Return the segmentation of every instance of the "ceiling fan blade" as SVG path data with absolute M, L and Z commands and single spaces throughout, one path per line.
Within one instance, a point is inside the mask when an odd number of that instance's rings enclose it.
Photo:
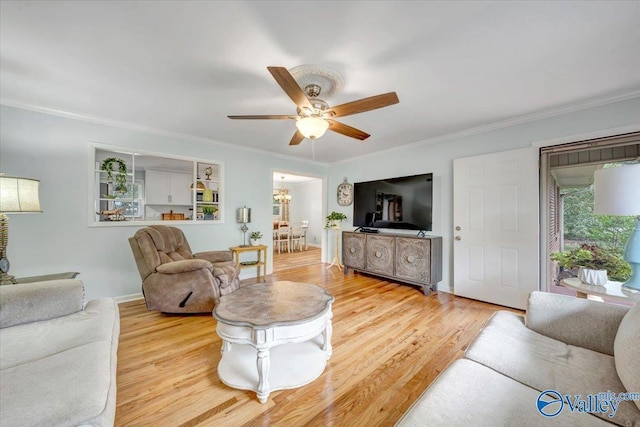
M 289 144 L 290 146 L 295 145 L 299 145 L 305 138 L 297 129 L 296 132 L 292 138 Z
M 298 117 L 299 116 L 285 115 L 231 115 L 227 118 L 234 119 L 274 119 L 278 120 L 291 119 L 297 119 Z
M 303 90 L 300 87 L 293 77 L 285 67 L 272 67 L 267 67 L 269 71 L 277 82 L 298 107 L 312 109 L 312 106 Z
M 367 139 L 370 135 L 360 130 L 344 124 L 334 120 L 328 119 L 330 125 L 329 130 L 339 133 L 346 136 L 361 140 Z
M 333 113 L 333 117 L 342 117 L 368 111 L 381 108 L 398 103 L 399 100 L 395 91 L 383 94 L 374 96 L 350 102 L 333 107 L 327 110 L 329 114 Z

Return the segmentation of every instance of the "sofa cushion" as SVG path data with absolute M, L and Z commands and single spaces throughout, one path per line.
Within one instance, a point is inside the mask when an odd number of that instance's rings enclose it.
M 614 347 L 614 353 L 616 369 L 620 379 L 628 391 L 640 392 L 640 303 L 638 303 L 625 315 L 619 327 L 615 338 Z M 640 410 L 640 400 L 636 400 L 635 403 Z
M 115 355 L 110 341 L 99 341 L 77 347 L 17 366 L 0 371 L 0 382 L 4 391 L 0 394 L 0 418 L 3 426 L 73 426 L 83 424 L 89 424 L 87 420 L 99 420 L 92 425 L 104 425 L 106 420 L 113 421 L 113 405 L 109 405 L 110 395 L 115 393 Z
M 480 363 L 521 383 L 540 391 L 551 389 L 556 390 L 563 395 L 584 395 L 610 391 L 616 393 L 627 391 L 619 379 L 615 368 L 614 357 L 583 348 L 566 344 L 533 331 L 525 327 L 523 317 L 511 312 L 502 311 L 495 313 L 465 353 L 465 357 Z M 606 420 L 621 425 L 632 425 L 640 423 L 640 412 L 633 402 L 625 401 L 620 403 L 614 418 L 610 418 L 605 414 L 598 415 Z
M 592 426 L 611 425 L 589 414 L 581 414 L 563 410 L 554 419 L 547 419 L 536 410 L 536 404 L 540 391 L 526 386 L 473 361 L 462 359 L 456 361 L 440 375 L 404 415 L 396 425 L 401 427 L 446 426 L 485 426 L 489 427 L 502 426 L 537 427 L 546 423 L 565 426 Z
M 83 281 L 66 279 L 13 285 L 0 286 L 0 328 L 4 328 L 31 322 L 45 320 L 74 313 L 82 310 L 84 294 Z
M 0 370 L 2 370 L 43 358 L 63 351 L 89 343 L 107 340 L 111 340 L 119 335 L 119 325 L 118 306 L 112 298 L 105 298 L 90 301 L 83 311 L 49 320 L 24 324 L 0 330 Z
M 532 292 L 528 299 L 525 320 L 526 327 L 545 336 L 570 344 L 610 355 L 614 355 L 614 341 L 617 329 L 622 319 L 628 311 L 628 307 L 620 306 L 582 299 L 564 295 L 553 294 L 546 292 Z

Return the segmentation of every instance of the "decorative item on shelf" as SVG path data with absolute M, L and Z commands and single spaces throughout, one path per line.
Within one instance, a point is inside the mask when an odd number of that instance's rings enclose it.
M 263 236 L 261 232 L 257 231 L 254 231 L 250 233 L 250 245 L 253 246 L 259 246 L 260 244 L 260 240 Z
M 214 220 L 216 211 L 217 210 L 215 206 L 203 206 L 202 209 L 203 215 L 203 219 L 206 220 Z
M 211 176 L 213 172 L 212 168 L 209 166 L 204 169 L 205 177 L 206 180 L 211 180 Z
M 636 216 L 635 227 L 630 236 L 622 258 L 631 266 L 631 274 L 627 281 L 622 284 L 623 289 L 640 292 L 640 164 L 633 164 L 596 170 L 594 174 L 594 213 L 599 214 L 625 216 Z
M 8 218 L 6 214 L 21 213 L 42 213 L 39 201 L 39 187 L 40 181 L 35 179 L 9 176 L 0 173 L 0 285 L 15 283 L 14 276 L 8 274 L 10 264 L 7 256 L 8 236 Z
M 101 170 L 105 171 L 109 180 L 113 179 L 112 174 L 114 171 L 114 164 L 117 164 L 118 166 L 117 174 L 115 178 L 115 186 L 114 191 L 121 193 L 127 193 L 126 183 L 126 179 L 127 169 L 125 161 L 119 158 L 111 157 L 104 160 L 101 165 Z
M 103 221 L 125 221 L 126 219 L 123 214 L 123 209 L 121 208 L 115 208 L 117 209 L 102 210 L 104 211 L 96 212 L 96 213 L 102 217 L 104 217 Z
M 185 220 L 185 216 L 184 213 L 174 213 L 171 209 L 169 213 L 162 213 L 161 215 L 161 219 L 164 220 Z
M 203 192 L 202 201 L 205 202 L 213 202 L 214 200 L 213 193 L 211 189 L 206 188 Z
M 558 262 L 559 266 L 569 270 L 578 269 L 577 273 L 580 280 L 587 284 L 594 285 L 604 285 L 608 279 L 619 281 L 624 281 L 629 275 L 630 270 L 628 265 L 616 254 L 615 249 L 602 248 L 596 245 L 582 244 L 581 246 L 569 251 L 551 253 L 551 260 Z M 600 273 L 593 272 L 600 271 Z
M 242 224 L 241 230 L 243 233 L 243 243 L 240 247 L 247 247 L 246 240 L 246 233 L 248 229 L 246 224 L 251 222 L 251 208 L 243 207 L 238 209 L 237 214 L 237 222 Z
M 196 188 L 198 191 L 203 190 L 207 189 L 206 188 L 205 184 L 203 182 L 199 181 L 199 175 L 197 178 L 196 184 Z M 190 186 L 190 189 L 194 189 L 194 185 L 193 182 Z

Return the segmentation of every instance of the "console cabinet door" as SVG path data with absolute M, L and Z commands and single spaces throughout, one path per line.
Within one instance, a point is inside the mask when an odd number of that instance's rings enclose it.
M 348 267 L 355 269 L 363 270 L 365 267 L 365 240 L 366 236 L 364 234 L 350 233 L 345 232 L 343 235 L 343 263 Z
M 387 275 L 394 275 L 394 264 L 393 260 L 395 252 L 395 238 L 392 236 L 370 235 L 366 235 L 366 268 L 369 272 Z
M 396 237 L 396 241 L 395 276 L 402 279 L 419 282 L 426 284 L 430 283 L 431 240 L 406 237 Z

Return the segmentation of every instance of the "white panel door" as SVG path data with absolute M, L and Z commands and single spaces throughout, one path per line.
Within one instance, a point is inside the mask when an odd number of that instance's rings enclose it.
M 454 294 L 461 296 L 524 310 L 529 292 L 539 289 L 539 183 L 537 149 L 527 148 L 454 160 L 454 231 Z

